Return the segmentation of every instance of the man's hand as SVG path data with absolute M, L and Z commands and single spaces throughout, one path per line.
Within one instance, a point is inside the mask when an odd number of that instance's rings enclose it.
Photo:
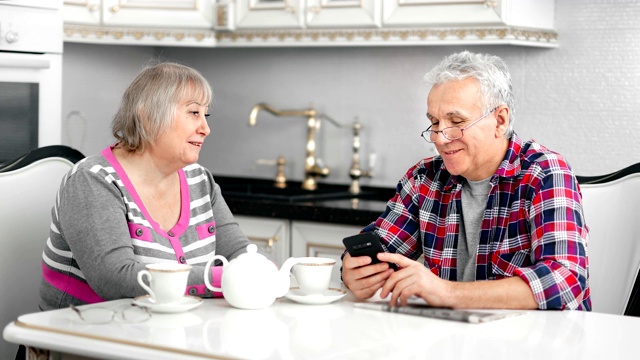
M 342 278 L 344 283 L 353 293 L 358 299 L 366 299 L 372 297 L 385 283 L 385 282 L 394 271 L 389 266 L 386 262 L 371 265 L 371 258 L 367 256 L 352 257 L 347 253 L 343 259 Z
M 426 301 L 431 305 L 438 306 L 446 306 L 448 287 L 449 282 L 441 279 L 434 274 L 421 263 L 410 259 L 401 254 L 385 253 L 378 253 L 378 259 L 384 262 L 390 262 L 398 264 L 400 269 L 391 275 L 383 285 L 380 297 L 385 298 L 390 294 L 392 295 L 389 304 L 393 306 L 398 304 L 402 306 L 406 305 L 409 298 L 414 295 L 420 297 Z

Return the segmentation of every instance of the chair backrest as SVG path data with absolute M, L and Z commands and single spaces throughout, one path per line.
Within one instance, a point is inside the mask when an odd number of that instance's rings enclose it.
M 583 197 L 583 205 L 586 223 L 589 228 L 589 239 L 587 252 L 589 259 L 589 280 L 591 292 L 593 311 L 623 315 L 637 315 L 638 309 L 633 308 L 640 305 L 640 301 L 633 300 L 632 293 L 640 268 L 640 163 L 614 173 L 596 177 L 578 177 Z
M 78 159 L 78 151 L 61 145 L 54 148 L 45 147 L 34 150 L 28 155 L 7 163 L 11 166 L 11 170 L 0 170 L 0 266 L 0 327 L 2 328 L 22 314 L 38 311 L 42 252 L 49 234 L 51 219 L 51 212 L 62 177 L 70 170 Z M 16 354 L 17 345 L 11 344 L 0 338 L 0 355 Z M 25 161 L 27 157 L 32 160 Z

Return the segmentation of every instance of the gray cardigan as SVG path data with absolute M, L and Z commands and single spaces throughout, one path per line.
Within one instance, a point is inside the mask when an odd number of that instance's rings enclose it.
M 43 279 L 40 290 L 41 299 L 40 308 L 46 310 L 122 298 L 130 298 L 146 294 L 137 282 L 137 274 L 147 263 L 162 262 L 183 262 L 193 266 L 189 277 L 187 293 L 205 297 L 213 296 L 203 283 L 204 267 L 207 261 L 216 254 L 221 255 L 230 260 L 244 252 L 249 242 L 235 221 L 221 194 L 219 187 L 208 170 L 197 164 L 190 165 L 180 170 L 182 209 L 178 223 L 168 232 L 163 231 L 149 215 L 124 171 L 112 153 L 111 148 L 107 148 L 99 155 L 89 157 L 78 163 L 63 179 L 53 208 L 50 235 L 44 250 L 42 263 Z M 211 271 L 219 277 L 222 271 Z

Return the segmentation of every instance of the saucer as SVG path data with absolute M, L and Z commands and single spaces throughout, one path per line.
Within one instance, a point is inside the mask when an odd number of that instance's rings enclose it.
M 152 312 L 161 313 L 175 313 L 184 312 L 192 309 L 202 304 L 203 300 L 199 297 L 186 295 L 177 303 L 163 304 L 158 304 L 151 302 L 151 298 L 149 294 L 144 296 L 137 297 L 133 300 L 134 304 L 142 307 L 146 307 L 150 308 Z
M 292 287 L 285 297 L 296 302 L 304 304 L 315 305 L 319 305 L 328 304 L 334 302 L 343 298 L 347 293 L 346 291 L 336 288 L 331 288 L 327 289 L 324 293 L 320 294 L 308 295 L 304 294 L 298 287 Z

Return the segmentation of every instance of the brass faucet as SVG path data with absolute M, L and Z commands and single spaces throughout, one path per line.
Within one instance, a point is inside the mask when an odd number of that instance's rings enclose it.
M 301 110 L 278 110 L 265 103 L 259 103 L 253 107 L 250 114 L 249 121 L 249 126 L 255 126 L 257 122 L 257 115 L 260 110 L 264 110 L 276 116 L 301 116 L 307 118 L 308 135 L 307 136 L 305 164 L 305 176 L 301 187 L 306 190 L 317 190 L 317 177 L 325 177 L 329 175 L 330 171 L 328 168 L 318 164 L 318 159 L 316 158 L 315 151 L 317 146 L 315 136 L 320 127 L 320 118 L 323 117 L 329 120 L 336 125 L 338 124 L 332 119 L 319 113 L 319 112 L 312 108 Z

